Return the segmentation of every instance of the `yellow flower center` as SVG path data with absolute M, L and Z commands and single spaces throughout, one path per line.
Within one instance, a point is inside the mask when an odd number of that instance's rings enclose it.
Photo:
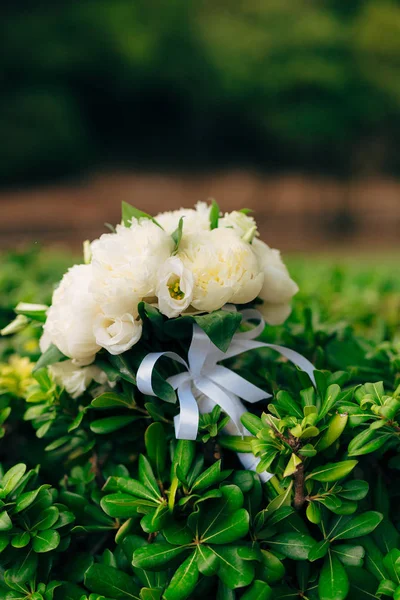
M 182 300 L 183 299 L 185 295 L 180 288 L 179 280 L 177 280 L 168 285 L 169 292 L 171 297 L 174 299 L 178 300 Z

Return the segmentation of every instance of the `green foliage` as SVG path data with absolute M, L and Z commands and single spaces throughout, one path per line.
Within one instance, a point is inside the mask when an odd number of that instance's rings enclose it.
M 331 600 L 400 597 L 400 509 L 397 496 L 400 484 L 399 436 L 400 424 L 398 322 L 396 284 L 383 269 L 381 278 L 348 268 L 327 271 L 321 285 L 306 283 L 290 320 L 283 327 L 265 328 L 263 340 L 285 344 L 305 354 L 317 365 L 315 389 L 306 375 L 278 358 L 272 350 L 253 351 L 229 362 L 229 367 L 274 395 L 269 404 L 252 405 L 242 419 L 248 433 L 242 438 L 224 434 L 228 418 L 219 407 L 200 417 L 197 441 L 176 440 L 172 421 L 179 409 L 165 382 L 177 370 L 172 363 L 161 363 L 153 382 L 165 400 L 143 396 L 135 386 L 137 368 L 143 355 L 134 349 L 118 357 L 98 356 L 113 386 L 92 385 L 75 400 L 57 385 L 47 367 L 33 369 L 35 363 L 14 354 L 21 351 L 21 335 L 36 344 L 35 310 L 24 308 L 30 327 L 10 338 L 0 368 L 0 450 L 3 467 L 0 474 L 0 597 L 27 600 L 194 600 L 203 598 L 261 600 L 286 597 Z M 142 305 L 146 349 L 170 348 L 184 353 L 193 319 L 166 322 L 153 307 Z M 196 322 L 220 345 L 240 327 L 239 320 L 223 312 Z M 366 284 L 377 288 L 385 319 L 382 327 L 374 302 L 364 307 L 363 290 Z M 259 461 L 256 473 L 242 469 L 235 452 L 253 453 Z M 267 470 L 275 475 L 263 485 L 258 474 Z M 50 301 L 43 291 L 42 302 Z

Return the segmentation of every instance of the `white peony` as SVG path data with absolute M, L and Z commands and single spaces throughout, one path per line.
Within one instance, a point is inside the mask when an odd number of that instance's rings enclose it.
M 234 211 L 226 214 L 219 221 L 218 227 L 221 228 L 225 227 L 232 228 L 241 238 L 245 238 L 249 243 L 254 237 L 259 235 L 257 229 L 256 220 L 251 216 L 239 211 Z
M 158 298 L 159 311 L 170 318 L 176 317 L 186 310 L 190 306 L 193 296 L 194 277 L 191 271 L 185 268 L 180 258 L 175 256 L 168 258 L 159 271 L 158 276 L 158 285 L 156 293 Z
M 94 324 L 94 332 L 97 343 L 108 351 L 111 355 L 118 355 L 128 350 L 139 341 L 142 333 L 142 322 L 129 313 L 125 313 L 120 316 L 115 317 L 111 317 L 101 313 L 96 318 Z
M 141 299 L 154 296 L 157 283 L 157 272 L 160 265 L 170 256 L 174 246 L 173 238 L 149 219 L 133 220 L 130 228 L 118 225 L 115 233 L 103 235 L 91 245 L 94 280 L 91 288 L 101 306 L 108 301 L 109 296 L 115 295 L 116 285 L 123 295 Z
M 257 308 L 262 315 L 264 319 L 268 324 L 272 326 L 279 325 L 285 322 L 290 315 L 292 310 L 292 307 L 290 302 L 278 304 L 263 302 L 263 304 L 257 306 Z
M 112 354 L 116 355 L 126 351 L 139 341 L 142 331 L 142 325 L 138 317 L 138 303 L 145 299 L 153 301 L 156 291 L 158 269 L 170 256 L 174 246 L 171 236 L 149 219 L 133 219 L 131 227 L 117 226 L 116 233 L 103 235 L 92 244 L 92 257 L 93 279 L 90 288 L 99 307 L 99 311 L 94 323 L 94 333 L 97 344 Z
M 290 314 L 291 310 L 290 302 L 292 298 L 298 291 L 298 286 L 291 278 L 287 269 L 281 258 L 279 251 L 268 247 L 265 243 L 259 240 L 254 240 L 252 246 L 254 251 L 257 256 L 264 273 L 264 282 L 261 290 L 258 296 L 265 302 L 259 308 L 265 319 L 271 325 L 275 325 L 280 324 L 285 321 Z
M 91 363 L 100 348 L 96 342 L 93 330 L 93 325 L 98 309 L 97 305 L 89 289 L 92 281 L 92 270 L 91 265 L 75 265 L 66 273 L 54 293 L 51 306 L 48 311 L 41 342 L 42 353 L 53 343 L 64 355 L 74 360 L 81 365 L 86 365 Z
M 202 231 L 210 231 L 210 221 L 209 217 L 210 213 L 210 206 L 205 202 L 199 202 L 195 205 L 195 209 L 186 209 L 182 208 L 178 210 L 160 213 L 154 218 L 163 228 L 168 234 L 172 234 L 177 228 L 179 224 L 179 220 L 183 217 L 183 237 L 201 232 Z
M 76 366 L 72 360 L 67 360 L 49 366 L 49 370 L 57 384 L 62 387 L 74 398 L 76 398 L 83 394 L 93 380 L 100 384 L 105 384 L 107 381 L 107 375 L 98 367 L 94 365 L 83 367 Z
M 194 284 L 192 306 L 198 310 L 211 312 L 220 308 L 227 302 L 246 303 L 254 299 L 259 293 L 263 284 L 264 276 L 257 259 L 250 245 L 242 240 L 233 229 L 226 228 L 218 229 L 191 236 L 178 254 L 185 267 L 193 273 L 194 279 Z

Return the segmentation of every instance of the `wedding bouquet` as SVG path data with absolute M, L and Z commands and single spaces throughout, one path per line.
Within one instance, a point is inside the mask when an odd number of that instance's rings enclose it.
M 222 217 L 216 203 L 210 207 L 200 201 L 195 208 L 161 213 L 154 218 L 124 203 L 122 208 L 123 222 L 111 233 L 105 234 L 87 246 L 87 264 L 76 265 L 67 272 L 53 295 L 52 304 L 48 311 L 41 343 L 41 352 L 46 352 L 53 344 L 68 360 L 53 366 L 54 373 L 74 396 L 84 389 L 92 379 L 103 382 L 104 374 L 94 367 L 96 356 L 102 350 L 114 356 L 125 353 L 142 340 L 143 325 L 147 312 L 171 319 L 188 316 L 210 315 L 210 319 L 196 320 L 207 325 L 217 313 L 227 305 L 240 306 L 256 302 L 259 310 L 270 325 L 281 323 L 290 315 L 292 297 L 298 290 L 296 283 L 291 279 L 278 250 L 270 248 L 258 238 L 257 224 L 246 210 L 227 213 Z M 219 345 L 227 345 L 221 338 Z

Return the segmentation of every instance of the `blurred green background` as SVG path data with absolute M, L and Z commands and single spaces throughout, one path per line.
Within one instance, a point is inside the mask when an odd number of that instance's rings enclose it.
M 37 242 L 46 246 L 65 245 L 77 251 L 83 239 L 93 238 L 104 232 L 103 223 L 119 221 L 121 200 L 126 200 L 153 214 L 215 197 L 225 211 L 245 206 L 255 210 L 262 238 L 285 251 L 327 252 L 390 251 L 400 248 L 400 143 L 400 0 L 51 0 L 3 0 L 0 9 L 0 140 L 0 248 L 14 248 Z
M 400 167 L 400 2 L 396 0 L 164 0 L 2 1 L 0 22 L 2 89 L 0 103 L 0 183 L 6 185 L 46 181 L 61 177 L 74 176 L 94 167 L 121 165 L 143 169 L 196 169 L 225 166 L 251 166 L 274 172 L 290 169 L 347 176 L 376 172 L 398 174 Z

